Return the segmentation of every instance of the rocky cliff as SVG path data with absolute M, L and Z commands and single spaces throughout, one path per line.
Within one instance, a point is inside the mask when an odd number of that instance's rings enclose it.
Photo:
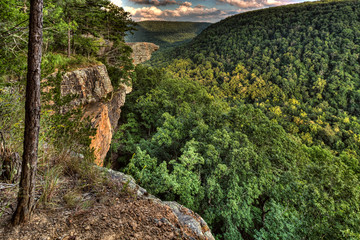
M 150 60 L 152 53 L 158 50 L 159 48 L 159 46 L 152 43 L 144 42 L 131 42 L 126 44 L 131 47 L 133 51 L 131 56 L 133 60 L 133 63 L 136 65 L 145 61 Z
M 10 227 L 10 221 L 16 202 L 17 191 L 11 191 L 17 184 L 0 185 L 0 190 L 7 190 L 4 194 L 6 198 L 5 205 L 0 203 L 0 216 L 0 239 L 14 240 L 23 239 L 102 239 L 106 240 L 121 239 L 166 239 L 209 240 L 214 239 L 207 224 L 199 215 L 187 208 L 175 202 L 164 202 L 149 193 L 137 184 L 131 176 L 111 170 L 94 166 L 94 170 L 98 171 L 96 183 L 92 182 L 95 175 L 90 175 L 91 181 L 84 185 L 84 178 L 79 185 L 77 172 L 75 177 L 64 174 L 61 178 L 61 184 L 55 184 L 51 194 L 55 208 L 37 208 L 31 222 L 23 226 L 17 227 Z M 84 118 L 90 117 L 92 126 L 98 129 L 90 144 L 95 150 L 96 164 L 102 166 L 105 157 L 110 147 L 112 136 L 118 124 L 121 112 L 121 108 L 124 104 L 126 95 L 132 90 L 127 85 L 121 85 L 116 91 L 111 83 L 105 66 L 101 64 L 68 72 L 62 75 L 60 86 L 60 92 L 62 96 L 75 95 L 69 106 L 62 108 L 63 113 L 67 112 L 69 108 L 82 107 L 84 111 Z M 0 155 L 11 156 L 4 149 L 0 141 Z M 42 190 L 37 188 L 36 198 L 39 202 Z M 39 183 L 46 181 L 37 175 Z M 66 168 L 77 166 L 69 165 L 64 161 Z M 77 190 L 73 190 L 74 186 L 78 186 Z M 74 157 L 73 161 L 81 160 Z M 6 206 L 11 206 L 8 210 Z
M 97 129 L 96 134 L 93 138 L 90 147 L 94 148 L 95 162 L 97 165 L 102 166 L 107 153 L 110 147 L 112 136 L 117 126 L 121 111 L 121 107 L 124 106 L 126 94 L 131 93 L 131 88 L 123 84 L 116 90 L 114 90 L 107 72 L 105 65 L 97 65 L 79 69 L 66 73 L 62 76 L 61 89 L 61 96 L 73 95 L 77 96 L 71 101 L 70 106 L 83 106 L 84 112 L 84 118 L 90 117 L 92 126 Z
M 96 165 L 102 166 L 107 153 L 110 147 L 112 136 L 120 118 L 121 108 L 124 104 L 126 95 L 131 92 L 131 87 L 122 84 L 119 89 L 115 91 L 112 85 L 106 69 L 105 65 L 97 65 L 79 69 L 66 73 L 62 76 L 61 91 L 61 96 L 76 95 L 69 106 L 84 106 L 84 118 L 90 117 L 92 126 L 98 130 L 93 138 L 90 147 L 94 148 L 95 158 Z M 135 65 L 151 59 L 151 54 L 160 47 L 152 43 L 140 42 L 134 43 L 126 43 L 133 49 L 132 57 Z M 64 112 L 68 109 L 63 109 Z

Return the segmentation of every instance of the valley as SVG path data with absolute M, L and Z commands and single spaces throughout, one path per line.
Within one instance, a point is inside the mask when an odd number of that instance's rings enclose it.
M 360 109 L 360 2 L 355 0 L 328 0 L 293 4 L 249 11 L 227 17 L 217 23 L 193 22 L 145 21 L 134 23 L 126 11 L 105 0 L 86 2 L 68 1 L 64 6 L 53 0 L 45 4 L 42 68 L 42 103 L 38 164 L 34 197 L 37 235 L 45 238 L 48 233 L 39 231 L 39 226 L 61 229 L 63 236 L 92 239 L 91 234 L 117 239 L 223 239 L 235 240 L 276 239 L 360 239 Z M 14 0 L 6 0 L 8 4 L 0 11 L 1 23 L 9 32 L 0 32 L 4 44 L 0 47 L 0 199 L 0 216 L 4 216 L 0 233 L 8 239 L 32 238 L 31 228 L 5 228 L 14 211 L 20 176 L 20 157 L 23 151 L 23 143 L 26 70 L 26 40 L 18 42 L 20 30 L 25 29 L 21 24 L 13 28 L 13 21 L 26 21 L 28 10 Z

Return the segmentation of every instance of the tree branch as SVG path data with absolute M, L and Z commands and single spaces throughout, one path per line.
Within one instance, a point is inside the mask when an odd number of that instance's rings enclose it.
M 3 39 L 4 38 L 11 35 L 11 34 L 10 32 L 14 30 L 22 24 L 28 21 L 28 19 L 27 19 L 23 21 L 18 24 L 12 28 L 2 33 L 0 33 L 0 39 Z M 6 37 L 5 35 L 6 34 L 9 33 Z

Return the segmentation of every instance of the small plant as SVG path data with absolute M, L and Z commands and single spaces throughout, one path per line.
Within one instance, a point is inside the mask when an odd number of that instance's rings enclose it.
M 45 204 L 51 202 L 52 198 L 54 195 L 58 186 L 61 175 L 63 171 L 62 166 L 61 168 L 60 164 L 49 169 L 47 169 L 44 175 L 44 180 L 42 184 L 43 192 L 40 198 L 40 202 L 42 202 Z
M 123 186 L 122 187 L 121 193 L 122 191 L 122 193 L 126 192 L 129 193 L 129 189 L 128 188 L 130 181 L 130 180 L 129 178 Z
M 66 193 L 63 198 L 66 204 L 69 208 L 74 208 L 80 205 L 80 204 L 82 200 L 82 196 L 80 192 L 76 190 L 74 190 Z
M 1 206 L 0 211 L 0 219 L 4 214 L 6 209 L 9 208 L 10 204 L 11 203 L 7 203 L 5 206 Z
M 77 210 L 90 208 L 94 203 L 94 201 L 93 199 L 84 197 L 84 194 L 82 194 L 80 189 L 78 188 L 68 192 L 64 195 L 63 199 L 68 207 L 71 208 L 76 208 Z M 87 195 L 86 193 L 85 196 Z
M 0 179 L 4 180 L 8 182 L 12 183 L 17 181 L 20 174 L 21 163 L 19 154 L 15 152 L 13 152 L 8 148 L 6 147 L 6 143 L 4 139 L 3 134 L 0 129 Z

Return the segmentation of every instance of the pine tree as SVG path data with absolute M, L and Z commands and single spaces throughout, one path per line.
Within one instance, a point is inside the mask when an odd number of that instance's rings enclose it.
M 42 12 L 43 8 L 43 0 L 31 0 L 30 5 L 29 43 L 28 46 L 28 67 L 26 93 L 25 114 L 25 123 L 24 146 L 22 168 L 19 192 L 18 197 L 18 205 L 11 222 L 15 225 L 29 221 L 32 212 L 34 208 L 35 176 L 36 176 L 37 162 L 38 138 L 40 126 L 40 88 L 41 68 L 42 46 L 42 36 L 43 16 Z

